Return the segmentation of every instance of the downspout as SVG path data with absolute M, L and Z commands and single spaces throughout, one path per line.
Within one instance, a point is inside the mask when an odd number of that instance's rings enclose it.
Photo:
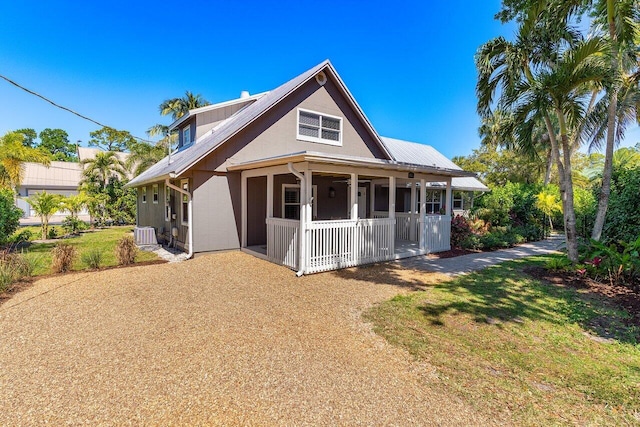
M 188 232 L 189 250 L 187 258 L 188 259 L 192 258 L 193 254 L 193 229 L 192 224 L 193 224 L 192 201 L 192 197 L 190 193 L 181 188 L 170 183 L 169 178 L 165 178 L 165 185 L 170 188 L 178 192 L 187 196 L 188 204 Z
M 299 277 L 303 275 L 305 270 L 306 248 L 305 241 L 306 243 L 306 207 L 307 203 L 306 190 L 306 177 L 294 168 L 291 161 L 287 165 L 289 171 L 300 180 L 300 199 L 301 203 L 300 224 L 299 257 L 299 268 L 296 274 Z M 303 202 L 305 207 L 304 211 L 302 210 Z

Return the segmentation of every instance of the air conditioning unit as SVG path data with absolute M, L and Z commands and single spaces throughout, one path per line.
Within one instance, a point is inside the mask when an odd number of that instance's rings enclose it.
M 152 227 L 134 227 L 134 237 L 135 241 L 138 246 L 154 245 L 158 245 L 155 229 Z

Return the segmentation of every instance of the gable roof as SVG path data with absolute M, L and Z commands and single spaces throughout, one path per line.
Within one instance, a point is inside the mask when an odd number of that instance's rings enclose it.
M 177 119 L 169 126 L 169 130 L 173 130 L 186 120 L 198 114 L 209 111 L 238 104 L 250 102 L 260 98 L 269 92 L 263 92 L 256 94 L 247 96 L 214 104 L 207 105 L 202 107 L 196 108 L 188 111 L 188 113 Z
M 172 176 L 180 176 L 222 144 L 252 123 L 321 71 L 324 71 L 334 79 L 353 109 L 384 153 L 391 159 L 391 156 L 375 130 L 335 70 L 328 59 L 260 97 L 256 101 L 242 109 L 224 121 L 196 143 L 163 159 L 129 182 L 127 186 L 137 186 Z
M 418 164 L 423 166 L 434 167 L 453 170 L 462 170 L 462 169 L 438 151 L 429 145 L 412 142 L 386 137 L 381 137 L 382 141 L 396 162 Z M 468 176 L 466 177 L 452 177 L 452 187 L 459 190 L 476 191 L 489 191 L 491 190 L 475 177 Z M 436 187 L 439 183 L 431 182 L 430 186 Z

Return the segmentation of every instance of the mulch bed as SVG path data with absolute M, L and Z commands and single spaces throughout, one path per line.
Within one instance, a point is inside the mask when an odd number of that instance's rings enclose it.
M 625 321 L 626 324 L 640 327 L 640 292 L 624 286 L 599 282 L 587 277 L 580 276 L 574 273 L 561 271 L 550 271 L 541 267 L 526 267 L 524 272 L 535 278 L 551 283 L 558 286 L 567 286 L 573 288 L 590 295 L 598 297 L 613 305 L 623 309 L 628 312 L 631 317 Z

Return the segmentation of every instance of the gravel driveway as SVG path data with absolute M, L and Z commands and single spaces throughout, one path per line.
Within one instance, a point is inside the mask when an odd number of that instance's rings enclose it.
M 414 288 L 427 274 L 402 270 L 397 263 L 296 278 L 291 271 L 239 252 L 206 255 L 184 263 L 142 266 L 44 278 L 0 306 L 0 425 L 68 424 L 119 425 L 487 425 L 487 418 L 443 390 L 433 367 L 415 362 L 408 354 L 375 335 L 359 314 L 372 304 Z

